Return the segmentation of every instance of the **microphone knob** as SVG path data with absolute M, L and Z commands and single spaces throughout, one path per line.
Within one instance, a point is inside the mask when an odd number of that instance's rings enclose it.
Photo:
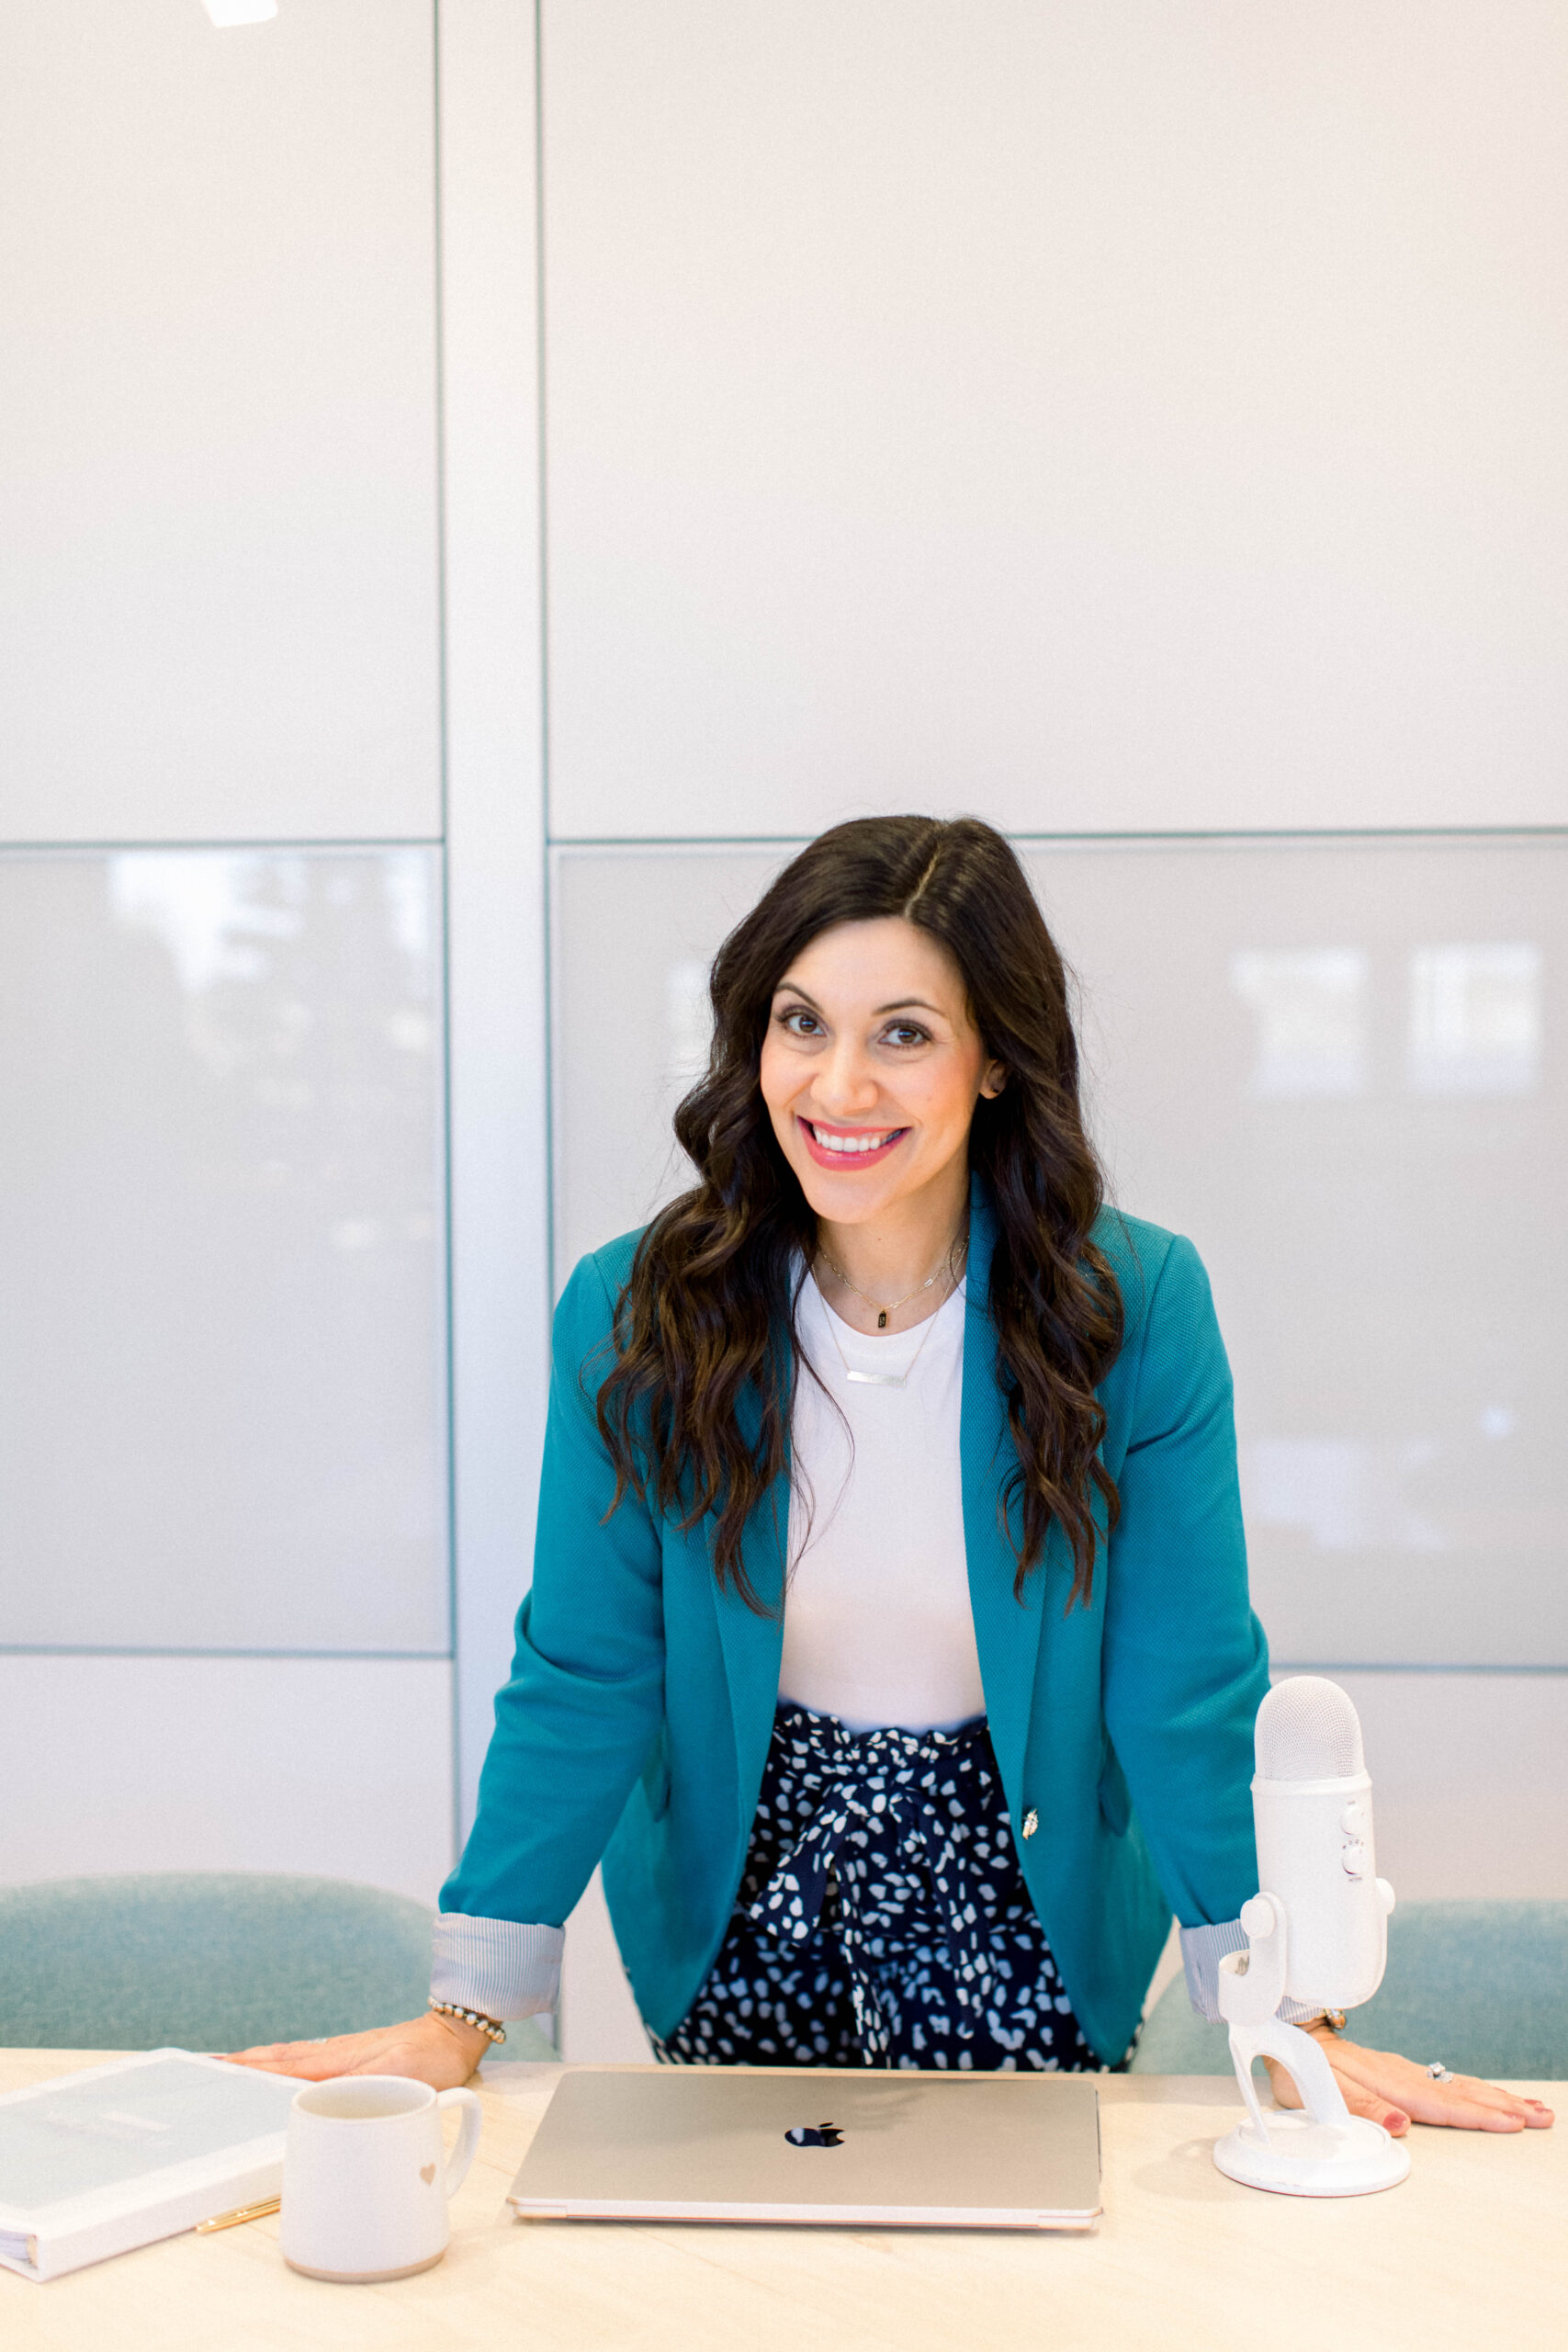
M 1245 1903 L 1239 1915 L 1239 1923 L 1248 1937 L 1260 1941 L 1274 1933 L 1277 1923 L 1274 1907 L 1269 1897 L 1262 1893 Z
M 1339 1827 L 1348 1837 L 1359 1838 L 1366 1826 L 1367 1815 L 1363 1805 L 1354 1800 L 1346 1804 L 1339 1816 Z
M 1367 1852 L 1364 1844 L 1358 1839 L 1352 1839 L 1342 1848 L 1342 1866 L 1347 1875 L 1354 1879 L 1359 1879 L 1365 1875 L 1367 1864 Z

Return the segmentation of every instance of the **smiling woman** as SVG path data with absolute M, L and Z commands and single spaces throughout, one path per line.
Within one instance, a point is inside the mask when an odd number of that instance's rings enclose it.
M 841 825 L 802 852 L 726 942 L 714 964 L 712 1053 L 675 1118 L 697 1182 L 648 1226 L 583 1260 L 560 1302 L 534 1574 L 466 1852 L 443 1897 L 431 2018 L 376 2034 L 245 2054 L 308 2075 L 364 2069 L 459 2081 L 505 2020 L 554 2007 L 563 1922 L 598 1860 L 633 1989 L 659 2053 L 674 2062 L 1055 2069 L 1124 2064 L 1174 1908 L 1195 2004 L 1213 2017 L 1219 1957 L 1244 1944 L 1237 1914 L 1258 1887 L 1249 1791 L 1253 1723 L 1268 1684 L 1267 1649 L 1248 1600 L 1228 1369 L 1201 1265 L 1189 1242 L 1110 1209 L 1078 1106 L 1078 1062 L 1062 963 L 1011 848 L 982 822 L 908 817 Z M 1509 2131 L 1551 2120 L 1529 2102 L 1341 2042 L 1316 2018 L 1351 2109 L 1403 2132 L 1412 2118 Z
M 1077 1055 L 1062 963 L 1016 857 L 998 833 L 975 820 L 883 819 L 839 826 L 801 853 L 725 943 L 713 967 L 714 1038 L 708 1070 L 676 1112 L 676 1136 L 705 1181 L 660 1215 L 642 1236 L 615 1322 L 615 1360 L 598 1396 L 598 1420 L 624 1486 L 644 1490 L 633 1420 L 647 1412 L 659 1433 L 652 1495 L 688 1527 L 711 1521 L 714 1573 L 752 1598 L 742 1555 L 746 1522 L 785 1466 L 789 1401 L 767 1374 L 805 1266 L 852 1329 L 905 1330 L 940 1307 L 966 1247 L 972 1177 L 998 1223 L 989 1301 L 1015 1461 L 1006 1481 L 1020 1592 L 1055 1521 L 1072 1551 L 1075 1598 L 1088 1598 L 1093 1577 L 1095 1497 L 1113 1524 L 1117 1496 L 1098 1450 L 1105 1421 L 1096 1389 L 1123 1335 L 1121 1291 L 1097 1229 L 1104 1185 L 1080 1117 Z M 756 1400 L 754 1433 L 742 1401 Z

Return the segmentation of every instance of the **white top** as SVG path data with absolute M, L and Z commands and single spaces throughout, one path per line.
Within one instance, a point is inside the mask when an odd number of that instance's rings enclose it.
M 965 1285 L 962 1283 L 934 1316 L 908 1332 L 878 1337 L 859 1333 L 835 1315 L 808 1276 L 801 1284 L 796 1317 L 801 1345 L 822 1385 L 802 1365 L 795 1386 L 787 1581 L 780 1684 L 780 1699 L 838 1716 L 853 1731 L 892 1724 L 913 1729 L 949 1727 L 985 1711 L 969 1594 L 962 1508 L 960 1435 Z M 852 1383 L 846 1370 L 908 1376 L 903 1387 Z

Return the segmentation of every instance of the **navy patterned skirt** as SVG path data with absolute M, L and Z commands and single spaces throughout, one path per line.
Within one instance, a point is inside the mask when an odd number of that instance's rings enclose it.
M 655 2052 L 666 2062 L 1042 2071 L 1098 2069 L 1101 2063 L 1082 2035 L 1023 1883 L 984 1717 L 947 1733 L 885 1727 L 853 1735 L 833 1717 L 788 1704 L 778 1709 L 741 1887 L 718 1955 L 689 2013 Z

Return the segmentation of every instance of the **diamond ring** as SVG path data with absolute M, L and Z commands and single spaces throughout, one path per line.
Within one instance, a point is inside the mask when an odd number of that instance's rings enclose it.
M 1451 2082 L 1454 2078 L 1452 2072 L 1441 2061 L 1428 2063 L 1425 2070 L 1434 2081 L 1440 2083 Z

